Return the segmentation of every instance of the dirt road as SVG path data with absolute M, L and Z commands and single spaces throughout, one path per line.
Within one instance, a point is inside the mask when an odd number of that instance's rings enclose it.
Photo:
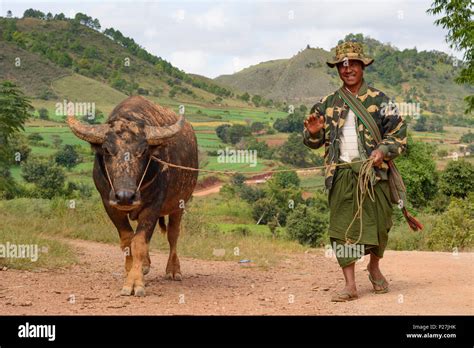
M 322 249 L 282 258 L 280 264 L 267 270 L 225 261 L 207 261 L 181 257 L 181 263 L 184 279 L 180 282 L 164 280 L 164 270 L 167 254 L 151 252 L 152 268 L 147 277 L 147 296 L 143 298 L 119 296 L 123 273 L 122 254 L 118 246 L 76 240 L 69 241 L 78 251 L 80 263 L 66 269 L 36 271 L 32 272 L 13 270 L 0 271 L 0 315 L 37 314 L 41 315 L 64 314 L 143 314 L 186 315 L 190 314 L 213 315 L 287 315 L 354 314 L 358 315 L 385 314 L 474 314 L 474 253 L 460 253 L 457 257 L 450 253 L 428 252 L 402 252 L 388 251 L 383 261 L 383 269 L 392 286 L 389 294 L 377 295 L 372 293 L 365 269 L 365 261 L 358 263 L 356 269 L 360 299 L 349 303 L 330 303 L 331 293 L 342 285 L 343 280 L 335 260 L 325 257 Z

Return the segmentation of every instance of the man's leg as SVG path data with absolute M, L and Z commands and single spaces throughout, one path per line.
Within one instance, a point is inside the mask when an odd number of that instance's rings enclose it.
M 374 290 L 379 291 L 384 290 L 384 286 L 387 286 L 388 283 L 382 273 L 379 266 L 380 257 L 379 257 L 372 253 L 370 253 L 370 260 L 367 266 L 367 269 L 374 282 L 375 280 L 374 284 L 373 282 Z
M 357 295 L 357 291 L 355 279 L 355 262 L 354 262 L 347 266 L 342 268 L 345 280 L 345 286 L 343 290 L 343 292 L 347 292 L 352 295 L 356 296 Z
M 344 302 L 356 299 L 358 298 L 356 285 L 355 280 L 355 262 L 353 262 L 348 265 L 342 268 L 345 280 L 345 285 L 344 289 L 339 292 L 335 293 L 330 301 L 337 302 Z

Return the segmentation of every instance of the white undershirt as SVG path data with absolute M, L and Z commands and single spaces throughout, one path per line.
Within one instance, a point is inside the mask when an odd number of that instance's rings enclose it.
M 340 141 L 340 159 L 345 162 L 351 162 L 355 158 L 360 158 L 360 155 L 358 147 L 357 132 L 356 128 L 355 115 L 352 110 L 349 110 L 347 117 L 343 126 Z

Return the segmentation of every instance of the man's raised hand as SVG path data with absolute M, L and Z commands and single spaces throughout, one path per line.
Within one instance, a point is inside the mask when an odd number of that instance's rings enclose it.
M 304 122 L 305 127 L 312 136 L 313 136 L 321 130 L 324 126 L 324 117 L 322 116 L 317 116 L 316 113 L 311 113 Z

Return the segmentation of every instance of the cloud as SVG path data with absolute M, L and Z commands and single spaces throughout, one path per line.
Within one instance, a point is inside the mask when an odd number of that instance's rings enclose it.
M 159 1 L 89 0 L 62 2 L 58 1 L 48 2 L 29 0 L 0 0 L 3 9 L 2 16 L 9 9 L 18 17 L 27 9 L 34 8 L 46 12 L 58 13 L 83 12 L 100 20 L 103 28 L 114 27 L 154 54 L 168 60 L 174 65 L 188 72 L 214 77 L 223 74 L 230 74 L 249 65 L 272 59 L 290 58 L 307 45 L 329 49 L 335 46 L 339 40 L 349 33 L 362 33 L 383 42 L 389 42 L 400 49 L 417 47 L 421 51 L 434 49 L 452 53 L 444 39 L 447 31 L 432 24 L 436 18 L 425 13 L 433 0 L 395 0 L 379 1 L 371 0 L 301 1 L 279 0 L 251 1 L 245 0 L 223 1 L 214 0 L 202 1 Z M 457 51 L 456 57 L 461 58 L 462 54 Z
M 173 18 L 173 20 L 179 23 L 184 21 L 185 19 L 186 11 L 182 9 L 179 9 L 173 13 L 171 17 Z
M 187 72 L 197 73 L 205 69 L 208 64 L 209 56 L 208 54 L 202 51 L 196 50 L 189 50 L 185 51 L 178 51 L 172 52 L 170 56 L 170 60 L 180 68 Z
M 211 30 L 223 28 L 225 27 L 227 21 L 228 21 L 222 9 L 218 8 L 211 8 L 211 9 L 201 14 L 194 16 L 194 20 L 198 27 L 203 28 L 207 30 Z

